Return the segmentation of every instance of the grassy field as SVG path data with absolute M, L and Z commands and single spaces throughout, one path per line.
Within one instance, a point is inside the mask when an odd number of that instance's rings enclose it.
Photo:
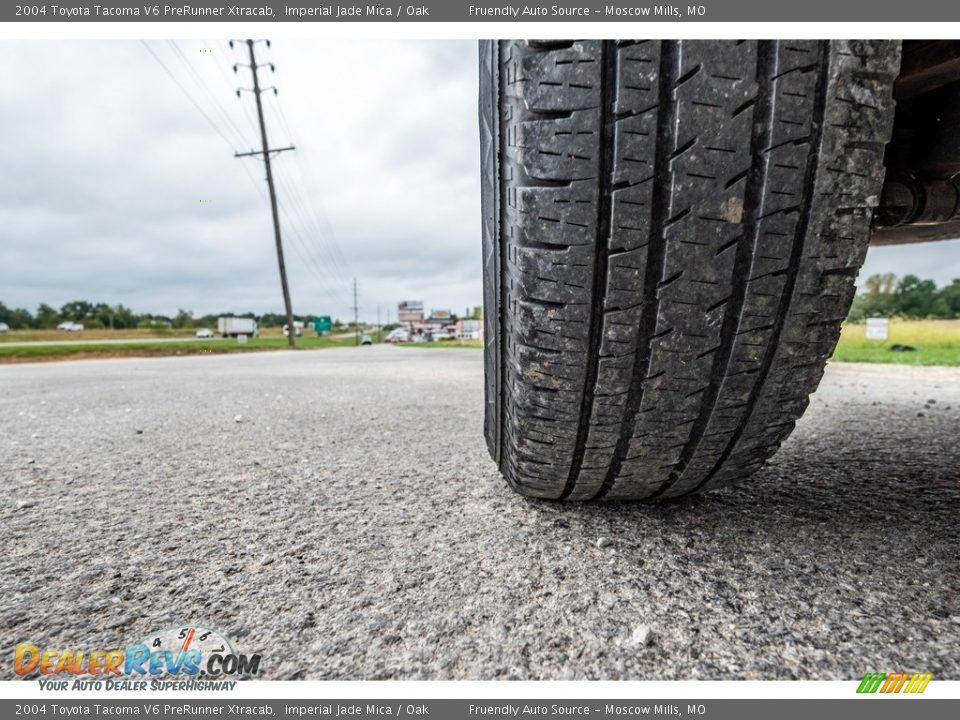
M 919 365 L 960 366 L 960 320 L 943 320 L 913 321 L 892 319 L 890 323 L 889 338 L 885 341 L 866 340 L 865 325 L 849 323 L 844 325 L 838 345 L 833 357 L 834 361 L 902 364 Z M 891 347 L 898 344 L 917 348 L 911 352 L 893 352 Z
M 54 330 L 14 330 L 0 334 L 0 348 L 6 343 L 21 342 L 95 340 L 114 340 L 121 339 L 140 340 L 154 338 L 173 338 L 177 337 L 192 338 L 196 330 L 188 329 L 177 330 L 135 329 L 116 330 L 102 329 L 89 329 L 79 332 L 67 332 Z
M 432 349 L 457 348 L 483 349 L 483 342 L 479 340 L 445 340 L 426 343 L 408 343 L 398 344 L 397 347 Z
M 286 349 L 289 345 L 283 336 L 252 339 L 241 345 L 237 340 L 216 338 L 200 340 L 186 338 L 179 340 L 164 336 L 152 342 L 142 337 L 122 336 L 118 338 L 108 336 L 71 344 L 43 344 L 16 346 L 0 343 L 0 364 L 23 362 L 123 357 L 149 357 L 218 354 Z M 351 338 L 303 337 L 297 339 L 298 348 L 317 349 L 339 347 L 352 347 L 355 339 Z M 131 342 L 96 342 L 108 339 L 131 340 Z M 69 340 L 78 340 L 77 333 Z M 57 340 L 65 339 L 60 335 Z
M 119 331 L 93 330 L 80 333 L 66 333 L 54 331 L 19 331 L 6 333 L 0 337 L 0 364 L 94 358 L 179 356 L 262 351 L 284 349 L 288 345 L 279 328 L 265 329 L 264 336 L 241 344 L 232 339 L 215 338 L 207 340 L 193 339 L 193 330 L 184 335 L 172 331 L 157 333 L 144 330 Z M 885 341 L 867 341 L 863 324 L 846 323 L 832 361 L 922 365 L 960 366 L 960 320 L 903 321 L 891 319 L 889 339 Z M 298 348 L 317 349 L 354 346 L 353 334 L 319 338 L 311 335 L 298 338 Z M 439 341 L 430 343 L 407 343 L 397 347 L 432 349 L 457 348 L 482 349 L 482 341 Z M 896 344 L 913 346 L 917 350 L 910 352 L 894 352 L 890 348 Z M 33 345 L 10 345 L 15 342 L 39 342 Z M 79 340 L 84 342 L 57 344 L 51 343 Z
M 8 343 L 49 341 L 53 342 L 70 341 L 119 340 L 123 339 L 136 340 L 183 338 L 185 340 L 194 338 L 196 329 L 136 328 L 138 329 L 89 329 L 79 332 L 66 332 L 53 329 L 37 330 L 13 330 L 0 334 L 0 347 Z M 281 327 L 260 327 L 261 338 L 282 338 Z M 352 332 L 348 336 L 353 337 Z

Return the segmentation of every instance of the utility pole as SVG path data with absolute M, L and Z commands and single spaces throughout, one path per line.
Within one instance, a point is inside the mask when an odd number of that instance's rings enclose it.
M 276 87 L 262 89 L 259 84 L 258 71 L 255 55 L 255 41 L 247 38 L 246 43 L 248 48 L 253 87 L 251 91 L 255 97 L 260 130 L 262 150 L 245 153 L 235 153 L 235 157 L 245 157 L 261 155 L 264 163 L 271 207 L 277 256 L 286 316 L 288 341 L 291 348 L 296 346 L 296 334 L 281 237 L 277 200 L 271 165 L 271 154 L 296 149 L 292 146 L 272 149 L 269 146 L 261 98 L 262 91 L 271 89 L 277 94 Z M 239 88 L 236 95 L 240 96 L 241 91 Z M 233 65 L 236 73 L 238 65 Z M 230 41 L 231 48 L 234 41 Z M 273 71 L 273 64 L 269 65 Z
M 357 281 L 355 277 L 353 280 L 353 297 L 354 301 L 353 305 L 355 325 L 355 345 L 359 346 L 360 340 L 358 316 L 357 291 Z

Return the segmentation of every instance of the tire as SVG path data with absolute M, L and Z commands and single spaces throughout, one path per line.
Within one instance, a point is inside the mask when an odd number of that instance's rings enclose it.
M 761 467 L 791 431 L 820 380 L 853 296 L 884 174 L 883 155 L 893 119 L 892 85 L 899 66 L 899 43 L 888 41 L 499 41 L 481 43 L 481 145 L 483 204 L 486 404 L 485 431 L 491 454 L 511 487 L 528 496 L 563 500 L 661 500 L 709 489 L 747 476 Z

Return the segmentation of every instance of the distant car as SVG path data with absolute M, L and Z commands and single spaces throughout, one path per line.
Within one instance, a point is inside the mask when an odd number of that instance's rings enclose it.
M 84 325 L 81 323 L 67 321 L 61 323 L 57 325 L 57 330 L 69 332 L 80 332 L 84 330 Z
M 0 322 L 0 333 L 4 333 L 8 331 L 9 327 L 6 323 Z
M 213 338 L 214 336 L 213 331 L 207 328 L 198 328 L 195 334 L 197 338 Z
M 367 334 L 363 334 L 361 338 L 361 345 L 372 345 L 373 343 L 371 336 Z
M 396 328 L 390 332 L 385 339 L 385 342 L 390 343 L 405 343 L 410 341 L 410 335 L 408 331 L 402 328 Z

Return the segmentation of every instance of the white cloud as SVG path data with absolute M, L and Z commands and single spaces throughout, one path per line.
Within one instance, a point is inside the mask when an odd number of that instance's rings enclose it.
M 225 42 L 150 42 L 152 48 L 230 140 L 224 142 L 140 42 L 57 42 L 0 42 L 0 86 L 4 95 L 0 152 L 0 302 L 33 309 L 43 301 L 57 306 L 75 299 L 127 304 L 137 310 L 172 314 L 181 306 L 199 312 L 281 310 L 270 215 L 257 186 L 265 193 L 262 166 L 254 159 L 236 160 L 232 153 L 256 145 L 253 97 L 247 92 L 238 100 L 233 89 L 250 84 L 246 68 L 234 76 L 230 65 L 246 62 L 245 48 L 228 49 Z M 296 153 L 281 153 L 275 164 L 284 216 L 285 245 L 296 311 L 349 316 L 352 274 L 358 276 L 363 317 L 373 319 L 378 303 L 386 316 L 400 299 L 423 299 L 427 307 L 460 309 L 481 303 L 476 43 L 470 42 L 280 42 L 258 47 L 261 62 L 274 61 L 278 72 L 263 71 L 263 85 L 277 85 L 280 97 L 264 96 L 272 145 L 297 144 Z M 871 249 L 862 276 L 878 272 L 914 273 L 943 283 L 960 276 L 960 242 Z M 345 259 L 339 268 L 328 238 L 331 228 Z M 321 221 L 295 219 L 320 210 Z
M 245 48 L 228 49 L 222 41 L 149 44 L 230 141 L 223 141 L 144 47 L 138 42 L 7 42 L 0 44 L 0 78 L 5 96 L 4 135 L 18 139 L 0 149 L 4 172 L 0 178 L 0 300 L 11 306 L 59 305 L 73 299 L 125 303 L 137 310 L 170 313 L 183 306 L 202 313 L 228 310 L 278 311 L 281 304 L 269 210 L 254 184 L 266 191 L 261 163 L 233 158 L 233 150 L 246 151 L 257 142 L 252 95 L 234 96 L 236 85 L 250 86 L 248 71 L 231 72 L 233 62 L 246 62 Z M 428 306 L 460 308 L 480 303 L 479 173 L 476 120 L 476 48 L 473 42 L 325 42 L 276 42 L 270 50 L 258 45 L 259 62 L 274 61 L 277 75 L 263 70 L 262 83 L 279 87 L 279 98 L 264 94 L 272 146 L 296 143 L 297 151 L 276 157 L 287 261 L 296 311 L 349 315 L 351 275 L 358 276 L 363 317 L 372 318 L 381 304 L 384 315 L 399 299 L 422 298 Z M 331 228 L 343 256 L 330 249 Z M 242 162 L 257 181 L 252 185 Z

